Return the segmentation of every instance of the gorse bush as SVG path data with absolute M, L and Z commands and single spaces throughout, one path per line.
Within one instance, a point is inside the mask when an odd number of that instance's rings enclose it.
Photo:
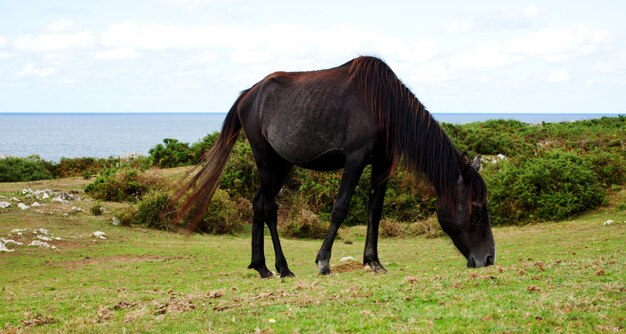
M 151 191 L 140 200 L 137 205 L 137 210 L 132 213 L 131 216 L 130 221 L 135 224 L 145 225 L 151 228 L 166 230 L 171 230 L 175 228 L 173 221 L 173 212 L 168 212 L 168 194 L 156 191 Z
M 250 205 L 247 200 L 231 198 L 228 193 L 220 189 L 217 189 L 212 202 L 196 230 L 207 233 L 216 234 L 234 234 L 242 231 L 246 220 L 249 219 Z M 175 212 L 171 211 L 168 205 L 169 196 L 166 192 L 151 191 L 142 198 L 137 204 L 137 209 L 132 212 L 129 219 L 132 223 L 163 230 L 174 230 L 187 228 L 183 220 L 183 225 L 177 225 L 174 220 L 174 216 Z
M 145 194 L 162 186 L 164 181 L 159 177 L 151 173 L 142 172 L 136 169 L 128 167 L 122 167 L 107 169 L 90 184 L 85 187 L 84 191 L 96 199 L 110 201 L 125 202 L 123 201 L 135 202 L 140 199 Z
M 41 180 L 53 178 L 56 171 L 56 166 L 42 159 L 38 156 L 31 156 L 24 158 L 8 157 L 0 160 L 0 182 L 17 182 Z
M 318 215 L 311 211 L 303 208 L 298 211 L 295 207 L 293 212 L 289 217 L 285 223 L 280 225 L 281 234 L 287 237 L 300 238 L 323 239 L 325 236 L 330 223 L 327 222 L 320 219 Z
M 237 200 L 230 197 L 227 192 L 217 188 L 211 203 L 204 218 L 202 219 L 201 224 L 198 228 L 200 231 L 213 234 L 234 234 L 243 231 L 244 221 L 250 218 L 251 206 L 249 201 L 241 199 Z
M 153 165 L 163 168 L 169 168 L 193 164 L 195 161 L 194 151 L 190 147 L 188 143 L 179 142 L 179 141 L 175 139 L 167 138 L 163 140 L 163 144 L 159 144 L 149 150 L 149 152 Z
M 568 218 L 583 211 L 594 208 L 601 204 L 605 198 L 606 190 L 601 184 L 590 163 L 583 159 L 570 153 L 556 151 L 548 153 L 544 156 L 514 162 L 507 160 L 492 167 L 491 173 L 486 172 L 489 192 L 489 205 L 491 212 L 491 217 L 494 224 L 520 224 L 535 220 L 559 220 Z

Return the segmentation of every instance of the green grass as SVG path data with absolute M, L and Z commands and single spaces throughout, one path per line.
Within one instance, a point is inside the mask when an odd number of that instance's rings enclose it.
M 4 237 L 14 228 L 44 228 L 64 240 L 52 242 L 58 250 L 9 245 L 15 252 L 0 254 L 0 327 L 10 330 L 19 327 L 30 332 L 252 332 L 258 329 L 265 332 L 562 332 L 623 331 L 626 326 L 626 230 L 626 190 L 612 194 L 608 205 L 570 221 L 494 228 L 498 254 L 496 266 L 479 269 L 466 269 L 464 260 L 447 238 L 424 238 L 382 239 L 379 246 L 381 260 L 390 272 L 384 275 L 373 274 L 355 266 L 338 266 L 340 257 L 352 256 L 360 260 L 364 242 L 364 226 L 343 229 L 333 249 L 334 276 L 318 277 L 314 260 L 321 241 L 283 239 L 283 248 L 296 278 L 260 280 L 254 271 L 246 269 L 250 256 L 249 235 L 233 236 L 183 235 L 134 227 L 110 226 L 111 213 L 93 217 L 88 210 L 95 203 L 87 197 L 84 201 L 42 206 L 43 214 L 16 208 L 0 209 L 0 236 Z M 21 188 L 78 190 L 86 180 L 75 178 L 25 183 L 0 183 L 0 194 L 10 198 Z M 273 252 L 270 239 L 265 239 L 268 267 L 273 268 Z M 106 232 L 108 239 L 94 241 L 90 234 L 97 230 Z M 83 207 L 84 213 L 63 216 L 73 206 Z M 114 209 L 122 204 L 102 202 L 103 207 Z M 616 222 L 611 225 L 602 225 L 608 218 Z

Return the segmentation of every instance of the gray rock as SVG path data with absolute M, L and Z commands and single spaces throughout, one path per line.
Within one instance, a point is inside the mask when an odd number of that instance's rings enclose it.
M 3 201 L 4 202 L 0 202 L 0 208 L 9 208 L 11 205 L 11 203 Z

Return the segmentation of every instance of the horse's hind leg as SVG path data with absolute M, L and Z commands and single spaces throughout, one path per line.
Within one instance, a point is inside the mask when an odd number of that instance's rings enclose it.
M 391 166 L 391 163 L 385 162 L 383 163 L 374 163 L 372 167 L 371 184 L 371 190 L 368 205 L 368 223 L 366 240 L 364 252 L 363 263 L 369 266 L 376 272 L 388 272 L 379 262 L 377 246 L 379 225 L 382 213 L 384 198 Z
M 248 267 L 250 269 L 254 269 L 259 273 L 262 278 L 266 278 L 272 276 L 272 272 L 267 268 L 264 253 L 264 220 L 265 222 L 264 212 L 259 207 L 262 205 L 259 203 L 261 195 L 261 191 L 259 189 L 253 201 L 253 213 L 252 236 L 252 260 Z
M 263 245 L 263 227 L 264 223 L 267 225 L 271 235 L 275 253 L 276 262 L 275 267 L 282 277 L 295 276 L 289 269 L 281 247 L 277 227 L 277 205 L 275 201 L 275 197 L 282 187 L 286 177 L 292 166 L 284 161 L 277 161 L 277 159 L 272 159 L 274 164 L 270 167 L 258 162 L 259 175 L 261 180 L 261 188 L 257 193 L 253 201 L 253 209 L 254 213 L 252 237 L 252 260 L 248 268 L 254 269 L 258 271 L 262 278 L 271 276 L 273 274 L 266 268 Z

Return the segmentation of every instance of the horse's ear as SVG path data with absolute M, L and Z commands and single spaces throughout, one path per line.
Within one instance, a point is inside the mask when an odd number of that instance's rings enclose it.
M 477 171 L 480 169 L 481 165 L 481 156 L 477 156 L 472 163 L 471 166 L 473 168 Z
M 470 166 L 470 162 L 466 152 L 463 152 L 463 153 L 459 161 L 459 170 L 460 170 L 462 175 L 465 176 Z

